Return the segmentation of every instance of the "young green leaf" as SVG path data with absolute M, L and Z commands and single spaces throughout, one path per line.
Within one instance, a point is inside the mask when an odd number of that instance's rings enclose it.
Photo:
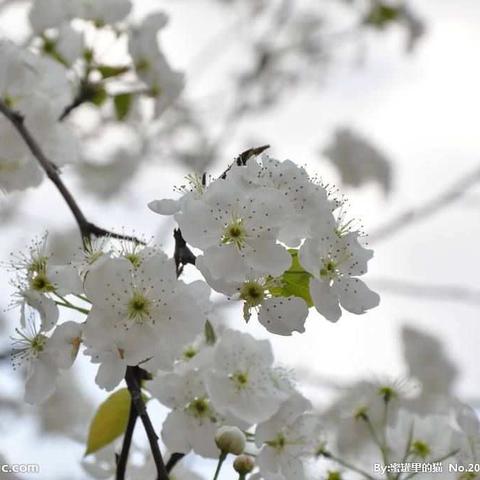
M 123 434 L 126 428 L 130 411 L 131 396 L 127 388 L 122 388 L 109 396 L 99 407 L 91 423 L 89 431 L 85 455 L 88 455 L 99 450 L 107 445 Z M 149 400 L 144 397 L 144 401 Z
M 117 119 L 121 121 L 127 116 L 130 109 L 132 103 L 133 95 L 129 93 L 114 95 L 114 101 L 115 111 Z
M 95 68 L 100 72 L 100 73 L 104 79 L 118 76 L 123 74 L 129 71 L 130 67 L 128 66 L 115 66 L 101 65 Z
M 270 293 L 275 297 L 286 297 L 293 296 L 303 298 L 310 308 L 313 304 L 309 291 L 309 285 L 311 274 L 305 271 L 301 265 L 298 258 L 298 250 L 290 249 L 289 252 L 292 257 L 292 263 L 290 269 L 285 272 L 280 278 L 280 285 L 270 288 Z

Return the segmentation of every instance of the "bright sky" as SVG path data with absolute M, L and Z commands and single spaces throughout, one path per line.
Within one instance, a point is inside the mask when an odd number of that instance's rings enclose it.
M 411 56 L 402 55 L 399 35 L 394 34 L 370 46 L 363 67 L 345 63 L 333 70 L 321 92 L 303 91 L 282 109 L 255 122 L 243 122 L 225 162 L 244 148 L 243 139 L 260 137 L 272 145 L 272 154 L 305 163 L 328 179 L 336 180 L 335 172 L 315 155 L 337 125 L 353 125 L 374 141 L 391 157 L 395 167 L 394 192 L 388 200 L 374 187 L 348 192 L 356 215 L 362 219 L 368 232 L 408 207 L 416 208 L 480 164 L 480 136 L 478 132 L 480 69 L 478 54 L 480 43 L 480 2 L 473 0 L 417 0 L 414 6 L 427 21 L 428 30 L 417 51 Z M 321 376 L 337 381 L 404 374 L 398 333 L 402 325 L 409 324 L 430 332 L 442 340 L 462 371 L 458 386 L 458 395 L 466 400 L 480 399 L 478 348 L 480 299 L 474 304 L 396 296 L 380 289 L 382 302 L 379 308 L 361 317 L 345 314 L 338 324 L 330 324 L 312 311 L 305 334 L 287 338 L 276 338 L 274 343 L 279 359 L 289 366 L 312 369 Z M 480 290 L 478 242 L 480 235 L 480 187 L 475 192 L 427 220 L 405 230 L 377 246 L 369 275 L 371 279 L 396 279 L 431 285 L 461 285 Z M 178 183 L 185 172 L 157 166 L 128 189 L 123 203 L 99 205 L 90 199 L 83 201 L 86 210 L 98 223 L 108 227 L 131 226 L 148 234 L 156 233 L 160 220 L 144 207 L 150 199 L 171 196 L 170 186 Z M 151 2 L 149 6 L 163 6 L 172 13 L 165 48 L 177 65 L 186 67 L 201 43 L 222 29 L 214 15 L 207 15 L 200 2 L 180 2 L 174 9 L 173 2 Z M 1 234 L 0 260 L 5 260 L 11 250 L 52 224 L 66 229 L 74 223 L 51 185 L 46 184 L 28 194 L 22 204 L 19 228 Z M 65 444 L 55 462 L 44 461 L 53 443 L 26 450 L 23 446 L 31 436 L 32 427 L 25 425 L 12 432 L 8 425 L 0 425 L 3 452 L 14 462 L 42 463 L 42 473 L 34 479 L 68 478 L 72 480 L 83 476 L 66 475 L 81 456 L 82 447 Z M 105 396 L 88 381 L 90 395 L 98 402 Z M 251 322 L 246 328 L 260 336 L 266 335 Z M 207 70 L 202 78 L 205 85 L 216 80 Z M 236 323 L 240 327 L 240 310 L 230 309 Z M 0 280 L 0 291 L 9 292 L 3 276 Z M 85 365 L 80 371 L 86 375 L 94 372 Z M 1 385 L 8 372 L 0 370 Z M 6 306 L 6 295 L 2 295 L 0 307 Z

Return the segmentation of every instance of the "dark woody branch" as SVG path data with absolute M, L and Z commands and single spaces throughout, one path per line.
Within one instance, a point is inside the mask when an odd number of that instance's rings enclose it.
M 103 237 L 107 236 L 116 239 L 121 239 L 138 243 L 143 244 L 144 242 L 134 237 L 113 232 L 98 226 L 87 220 L 83 212 L 61 178 L 58 169 L 55 164 L 48 159 L 36 140 L 25 125 L 23 116 L 8 107 L 4 102 L 0 100 L 0 111 L 11 123 L 25 142 L 32 154 L 36 159 L 48 177 L 56 187 L 69 207 L 74 216 L 82 237 L 83 242 L 93 236 L 98 237 Z

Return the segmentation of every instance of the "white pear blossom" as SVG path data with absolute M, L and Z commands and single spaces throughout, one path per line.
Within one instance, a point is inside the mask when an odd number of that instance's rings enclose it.
M 254 190 L 261 188 L 275 189 L 282 196 L 283 220 L 279 233 L 279 240 L 293 247 L 297 247 L 313 228 L 326 230 L 335 226 L 332 212 L 338 205 L 337 201 L 330 198 L 328 190 L 315 178 L 311 178 L 303 167 L 299 166 L 290 160 L 281 161 L 264 154 L 250 159 L 244 167 L 236 165 L 227 173 L 233 183 L 238 181 L 243 189 Z
M 183 453 L 187 453 L 191 450 L 205 457 L 217 458 L 220 452 L 215 442 L 215 436 L 218 428 L 226 424 L 231 425 L 233 418 L 220 414 L 205 387 L 202 370 L 192 369 L 179 373 L 160 373 L 149 385 L 149 389 L 154 396 L 159 399 L 161 403 L 172 409 L 163 425 L 162 432 L 162 438 L 166 446 L 172 451 Z M 244 426 L 243 422 L 236 420 L 237 425 Z
M 269 332 L 285 336 L 292 335 L 293 331 L 304 332 L 305 321 L 308 315 L 308 307 L 305 301 L 301 298 L 291 296 L 287 297 L 275 297 L 271 295 L 270 289 L 278 287 L 280 280 L 269 277 L 256 277 L 254 272 L 247 276 L 246 280 L 242 282 L 226 282 L 221 279 L 215 280 L 204 265 L 204 256 L 199 256 L 196 260 L 196 267 L 201 271 L 209 285 L 217 291 L 228 295 L 230 299 L 244 302 L 243 312 L 245 321 L 250 321 L 252 309 L 257 312 L 258 320 Z
M 170 368 L 173 355 L 177 353 L 181 346 L 194 339 L 196 335 L 203 330 L 208 306 L 209 289 L 201 281 L 188 285 L 176 279 L 174 262 L 159 250 L 150 251 L 150 255 L 138 264 L 123 257 L 109 259 L 88 273 L 85 282 L 85 290 L 88 298 L 93 304 L 87 319 L 85 330 L 85 342 L 88 347 L 87 353 L 92 355 L 92 361 L 102 364 L 102 374 L 97 380 L 105 375 L 108 379 L 106 389 L 115 386 L 115 379 L 121 378 L 120 372 L 128 365 L 135 365 L 156 357 L 158 367 Z M 107 372 L 112 369 L 112 378 Z
M 45 236 L 38 240 L 36 238 L 31 244 L 26 254 L 12 255 L 8 268 L 17 273 L 17 279 L 13 284 L 16 289 L 13 304 L 21 307 L 21 326 L 25 325 L 25 306 L 28 305 L 39 312 L 42 323 L 42 330 L 49 331 L 56 325 L 59 315 L 58 308 L 55 300 L 65 295 L 82 293 L 81 281 L 75 269 L 70 265 L 52 265 L 47 250 L 47 237 Z M 52 294 L 58 297 L 52 299 Z
M 25 388 L 25 402 L 32 404 L 43 403 L 55 390 L 56 382 L 60 369 L 67 369 L 71 367 L 77 355 L 81 343 L 82 329 L 81 325 L 70 321 L 58 326 L 49 337 L 44 329 L 36 324 L 35 316 L 31 315 L 27 319 L 23 328 L 15 330 L 16 336 L 12 338 L 12 361 L 14 368 L 25 366 L 27 373 Z
M 301 480 L 307 478 L 304 471 L 303 460 L 314 457 L 322 432 L 320 418 L 312 413 L 304 413 L 311 408 L 311 403 L 300 394 L 296 393 L 280 407 L 279 411 L 268 420 L 258 425 L 255 432 L 255 444 L 261 449 L 257 459 L 261 474 L 266 480 L 275 479 L 282 479 L 287 480 L 295 478 Z
M 37 327 L 34 317 L 29 317 L 25 326 L 22 330 L 16 329 L 17 336 L 12 338 L 12 361 L 14 368 L 25 366 L 27 373 L 25 387 L 25 394 L 24 398 L 27 403 L 34 404 L 42 403 L 54 392 L 56 380 L 58 375 L 58 368 L 50 351 L 46 348 L 49 340 L 44 331 Z
M 317 310 L 327 319 L 334 322 L 340 318 L 341 312 L 339 304 L 350 313 L 362 314 L 379 304 L 379 296 L 368 288 L 358 277 L 367 272 L 367 263 L 373 255 L 373 251 L 365 248 L 358 242 L 358 232 L 342 233 L 341 228 L 306 240 L 299 251 L 299 260 L 303 267 L 313 276 L 310 280 L 310 294 Z
M 276 235 L 281 224 L 284 212 L 279 193 L 271 189 L 262 189 L 247 193 L 227 181 L 220 180 L 211 184 L 200 199 L 189 201 L 183 206 L 182 212 L 175 215 L 185 240 L 192 245 L 204 250 L 204 265 L 215 279 L 221 278 L 227 281 L 242 281 L 252 269 L 259 274 L 269 274 L 273 276 L 279 276 L 290 266 L 291 258 L 287 250 L 276 242 Z
M 273 356 L 270 343 L 265 340 L 257 340 L 248 334 L 232 330 L 226 330 L 216 345 L 212 366 L 206 373 L 206 384 L 210 397 L 217 409 L 223 413 L 232 415 L 250 424 L 254 424 L 265 420 L 272 416 L 289 396 L 292 391 L 291 383 L 285 371 L 273 365 Z

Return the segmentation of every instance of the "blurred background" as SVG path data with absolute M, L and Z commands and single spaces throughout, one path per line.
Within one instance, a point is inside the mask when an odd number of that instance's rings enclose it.
M 350 199 L 351 214 L 368 234 L 368 243 L 376 252 L 366 282 L 381 294 L 381 306 L 361 317 L 345 314 L 337 324 L 331 324 L 311 310 L 305 334 L 284 338 L 270 336 L 253 321 L 244 326 L 240 305 L 218 305 L 215 322 L 226 322 L 272 341 L 279 362 L 296 370 L 299 383 L 319 408 L 327 404 L 333 391 L 357 379 L 404 378 L 416 368 L 405 354 L 409 340 L 417 342 L 418 370 L 425 369 L 445 380 L 454 395 L 480 409 L 480 366 L 478 348 L 480 333 L 479 239 L 480 235 L 480 137 L 478 129 L 480 70 L 480 3 L 476 0 L 418 0 L 410 4 L 370 0 L 136 0 L 131 18 L 139 20 L 153 10 L 165 11 L 170 19 L 168 27 L 160 33 L 161 46 L 174 67 L 186 73 L 186 87 L 178 102 L 154 122 L 133 111 L 123 123 L 113 120 L 111 106 L 82 105 L 67 120 L 80 139 L 80 161 L 63 169 L 64 179 L 90 219 L 102 227 L 152 237 L 173 254 L 173 221 L 154 215 L 145 205 L 154 198 L 176 197 L 173 187 L 192 171 L 219 175 L 240 151 L 268 143 L 272 157 L 292 159 L 336 186 Z M 42 471 L 30 479 L 82 479 L 87 477 L 81 465 L 88 425 L 97 405 L 108 396 L 94 384 L 95 368 L 81 357 L 71 375 L 62 377 L 58 392 L 43 407 L 30 407 L 22 402 L 23 382 L 20 372 L 13 372 L 7 356 L 0 361 L 0 463 L 39 463 Z M 47 230 L 59 260 L 79 245 L 75 221 L 52 185 L 46 181 L 37 189 L 0 196 L 0 262 Z M 29 40 L 28 12 L 32 2 L 3 0 L 0 4 L 0 35 L 23 44 Z M 7 352 L 19 310 L 9 310 L 9 274 L 3 270 L 0 276 L 0 352 Z M 104 42 L 104 58 L 122 58 L 122 51 Z M 448 359 L 449 368 L 436 360 L 440 352 Z M 151 405 L 159 422 L 166 413 Z M 209 479 L 214 467 L 205 461 L 207 470 Z M 185 277 L 196 275 L 189 266 Z

